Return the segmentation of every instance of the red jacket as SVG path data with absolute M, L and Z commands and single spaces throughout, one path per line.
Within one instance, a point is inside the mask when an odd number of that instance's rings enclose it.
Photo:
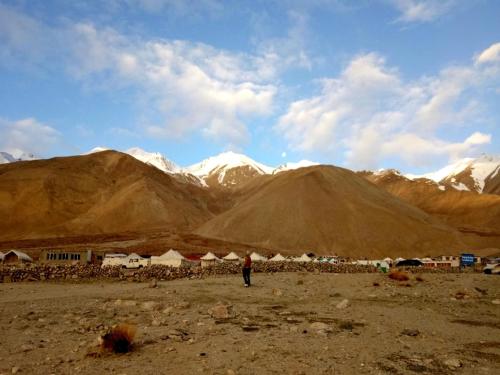
M 246 255 L 244 259 L 244 263 L 243 268 L 251 268 L 251 264 L 252 262 L 250 256 Z

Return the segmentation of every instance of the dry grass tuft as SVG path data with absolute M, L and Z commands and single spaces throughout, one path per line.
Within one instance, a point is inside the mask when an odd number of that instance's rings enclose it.
M 135 325 L 123 323 L 112 328 L 104 335 L 100 339 L 100 344 L 102 350 L 108 351 L 116 353 L 126 353 L 132 350 L 133 346 L 133 340 L 135 336 L 137 329 Z
M 399 271 L 392 271 L 388 276 L 390 279 L 398 281 L 407 281 L 409 280 L 409 276 L 405 272 Z

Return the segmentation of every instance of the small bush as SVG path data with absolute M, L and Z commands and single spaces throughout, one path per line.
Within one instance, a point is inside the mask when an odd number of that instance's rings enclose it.
M 400 281 L 408 281 L 409 279 L 409 275 L 401 271 L 393 271 L 389 274 L 389 278 L 393 280 Z

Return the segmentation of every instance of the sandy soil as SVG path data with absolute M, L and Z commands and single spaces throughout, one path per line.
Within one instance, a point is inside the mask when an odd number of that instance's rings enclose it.
M 216 277 L 203 280 L 181 280 L 158 283 L 158 288 L 150 288 L 148 283 L 121 282 L 0 284 L 0 374 L 20 373 L 27 374 L 101 374 L 105 373 L 128 374 L 352 374 L 369 373 L 500 374 L 500 277 L 480 274 L 424 274 L 421 283 L 413 276 L 409 283 L 393 281 L 381 274 L 259 274 L 253 275 L 254 286 L 245 289 L 239 276 Z M 127 354 L 92 354 L 97 352 L 97 338 L 110 326 L 120 322 L 132 322 L 138 326 L 135 349 Z M 216 309 L 222 316 L 216 317 L 213 309 L 219 302 L 229 307 Z

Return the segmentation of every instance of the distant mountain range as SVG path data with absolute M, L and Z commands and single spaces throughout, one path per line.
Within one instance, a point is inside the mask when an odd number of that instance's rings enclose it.
M 404 176 L 396 170 L 353 172 L 347 169 L 304 162 L 272 168 L 256 162 L 243 155 L 229 152 L 218 155 L 186 168 L 179 167 L 158 153 L 148 153 L 135 147 L 125 153 L 99 149 L 85 155 L 19 162 L 2 154 L 9 161 L 0 166 L 0 241 L 14 241 L 74 237 L 90 238 L 101 235 L 125 233 L 170 233 L 175 240 L 177 234 L 194 239 L 203 248 L 223 243 L 294 254 L 306 251 L 321 254 L 336 254 L 354 257 L 418 256 L 454 253 L 468 249 L 500 248 L 500 195 L 485 193 L 495 191 L 494 182 L 498 175 L 495 158 L 483 157 L 468 162 L 436 177 L 440 182 L 421 176 Z M 469 191 L 452 187 L 458 182 L 471 183 Z M 153 246 L 153 251 L 161 251 L 163 247 Z
M 233 152 L 225 152 L 209 158 L 188 167 L 181 167 L 158 152 L 149 152 L 137 147 L 123 151 L 144 163 L 155 167 L 164 172 L 174 176 L 179 180 L 193 183 L 206 187 L 233 188 L 246 183 L 256 176 L 271 175 L 286 171 L 313 166 L 320 164 L 307 160 L 303 160 L 296 163 L 286 163 L 276 167 L 271 167 L 258 162 L 245 155 Z M 457 161 L 437 171 L 420 175 L 406 174 L 405 177 L 411 180 L 428 179 L 438 184 L 440 189 L 452 189 L 462 191 L 470 191 L 480 193 L 500 194 L 500 156 L 492 156 L 484 155 L 477 158 L 465 158 Z M 37 159 L 31 154 L 25 154 L 15 157 L 5 152 L 0 152 L 0 164 L 26 160 L 32 160 Z M 403 175 L 398 170 L 381 170 L 370 173 L 381 174 L 391 171 L 396 174 Z M 86 154 L 105 151 L 110 149 L 103 147 L 96 147 Z

